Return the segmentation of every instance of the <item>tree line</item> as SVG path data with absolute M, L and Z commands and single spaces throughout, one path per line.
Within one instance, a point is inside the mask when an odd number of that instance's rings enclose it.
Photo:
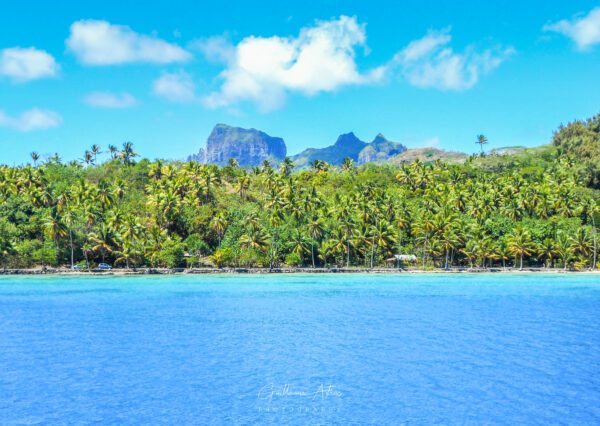
M 416 254 L 420 268 L 497 267 L 598 268 L 597 225 L 600 209 L 594 152 L 581 160 L 576 152 L 590 150 L 585 144 L 598 143 L 598 138 L 580 126 L 597 127 L 600 115 L 587 121 L 561 126 L 554 137 L 554 144 L 533 155 L 472 156 L 463 164 L 417 161 L 399 166 L 367 164 L 357 168 L 349 158 L 337 167 L 316 159 L 311 170 L 295 171 L 293 162 L 287 159 L 277 166 L 265 161 L 261 167 L 242 168 L 233 160 L 226 166 L 143 159 L 139 161 L 132 142 L 125 143 L 122 150 L 111 147 L 107 161 L 97 161 L 102 149 L 96 145 L 84 153 L 83 159 L 64 164 L 58 154 L 41 163 L 38 153 L 31 153 L 32 163 L 16 167 L 0 165 L 0 256 L 4 268 L 27 268 L 44 265 L 92 268 L 101 261 L 126 268 L 199 266 L 276 267 L 284 265 L 312 267 L 343 266 L 377 267 L 398 265 L 395 255 Z M 481 135 L 477 141 L 481 146 L 488 141 Z

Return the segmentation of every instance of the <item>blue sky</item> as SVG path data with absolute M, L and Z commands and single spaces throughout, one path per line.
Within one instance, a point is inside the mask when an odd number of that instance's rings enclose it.
M 217 2 L 155 2 L 107 1 L 97 3 L 60 1 L 4 2 L 0 23 L 0 163 L 17 164 L 27 162 L 33 149 L 44 155 L 58 152 L 66 161 L 80 157 L 94 142 L 104 148 L 131 140 L 143 157 L 182 159 L 202 146 L 215 123 L 257 128 L 285 139 L 290 155 L 307 148 L 331 145 L 340 133 L 352 131 L 368 142 L 379 132 L 410 147 L 435 146 L 445 149 L 476 152 L 475 137 L 482 132 L 489 138 L 490 148 L 517 145 L 534 146 L 549 142 L 554 129 L 562 123 L 600 113 L 600 3 L 590 1 L 474 2 L 368 2 L 360 1 L 282 2 L 228 2 L 226 7 Z

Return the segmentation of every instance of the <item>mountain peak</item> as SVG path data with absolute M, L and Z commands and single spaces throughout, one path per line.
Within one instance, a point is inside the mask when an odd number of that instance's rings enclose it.
M 388 142 L 388 141 L 382 133 L 378 133 L 371 143 L 377 143 Z
M 206 150 L 200 150 L 198 154 L 194 156 L 190 156 L 190 159 L 211 164 L 226 164 L 230 158 L 236 159 L 241 166 L 258 166 L 264 159 L 271 158 L 281 159 L 285 157 L 287 152 L 284 140 L 278 137 L 272 137 L 261 131 L 252 128 L 248 129 L 239 127 L 235 127 L 222 123 L 218 123 L 213 129 L 206 142 Z
M 334 145 L 335 146 L 339 147 L 343 146 L 356 145 L 365 145 L 365 142 L 364 142 L 357 138 L 353 132 L 350 132 L 345 134 L 341 134 L 336 141 Z

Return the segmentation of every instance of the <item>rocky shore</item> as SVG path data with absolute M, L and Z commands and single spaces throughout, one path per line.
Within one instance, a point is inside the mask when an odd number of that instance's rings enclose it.
M 60 275 L 83 276 L 137 275 L 201 274 L 278 274 L 321 273 L 362 273 L 389 274 L 438 273 L 545 273 L 549 274 L 553 273 L 562 274 L 560 273 L 600 274 L 600 270 L 584 270 L 580 271 L 572 270 L 540 268 L 458 268 L 440 269 L 394 268 L 339 268 L 335 267 L 329 268 L 303 268 L 285 267 L 283 268 L 139 268 L 102 270 L 98 269 L 84 270 L 72 270 L 68 268 L 7 269 L 0 270 L 0 275 Z

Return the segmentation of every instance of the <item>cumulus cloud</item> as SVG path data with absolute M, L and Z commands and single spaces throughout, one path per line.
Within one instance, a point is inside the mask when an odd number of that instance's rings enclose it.
M 587 15 L 574 18 L 570 20 L 562 20 L 552 24 L 548 24 L 543 27 L 544 31 L 556 32 L 564 35 L 572 39 L 580 50 L 586 50 L 595 45 L 600 43 L 600 6 L 590 11 Z
M 225 36 L 221 35 L 203 39 L 195 40 L 188 44 L 188 48 L 200 51 L 209 62 L 227 64 L 232 63 L 235 58 L 236 48 L 228 40 Z
M 107 92 L 94 92 L 85 96 L 83 100 L 87 104 L 91 106 L 105 108 L 127 108 L 136 105 L 136 99 L 129 93 L 114 94 Z
M 66 42 L 67 48 L 76 55 L 80 62 L 87 65 L 111 65 L 135 62 L 156 63 L 162 64 L 187 61 L 191 58 L 191 54 L 176 44 L 172 44 L 156 37 L 137 33 L 127 26 L 112 24 L 106 21 L 94 20 L 82 20 L 73 23 L 70 28 L 70 35 Z
M 24 112 L 18 117 L 12 117 L 7 115 L 0 109 L 0 127 L 6 127 L 15 129 L 24 132 L 51 128 L 56 127 L 63 121 L 60 115 L 52 111 L 35 108 L 33 108 Z
M 27 48 L 13 47 L 0 50 L 0 75 L 4 75 L 10 78 L 15 82 L 24 82 L 45 77 L 50 77 L 55 75 L 59 68 L 53 56 L 42 50 L 39 50 L 33 47 Z
M 297 92 L 310 96 L 322 92 L 330 92 L 346 85 L 366 84 L 380 80 L 386 68 L 380 67 L 361 74 L 355 62 L 355 47 L 365 46 L 366 38 L 365 25 L 358 23 L 355 17 L 342 16 L 330 21 L 318 21 L 315 26 L 303 28 L 297 37 L 247 37 L 233 47 L 218 39 L 208 39 L 201 47 L 209 58 L 221 60 L 227 67 L 219 76 L 223 81 L 219 91 L 210 94 L 203 99 L 205 105 L 212 108 L 227 106 L 243 101 L 256 102 L 261 110 L 267 111 L 280 107 L 284 102 L 287 92 Z
M 467 90 L 477 83 L 481 75 L 488 73 L 494 69 L 515 52 L 512 47 L 489 49 L 478 52 L 471 45 L 462 53 L 456 53 L 449 45 L 451 39 L 449 28 L 439 31 L 429 31 L 425 37 L 411 42 L 401 51 L 395 55 L 391 65 L 400 68 L 400 72 L 410 84 L 420 87 L 431 87 L 443 90 Z
M 195 100 L 195 86 L 191 78 L 187 73 L 181 71 L 177 73 L 166 73 L 153 82 L 153 93 L 158 96 L 163 97 L 172 102 L 181 102 L 179 103 L 191 102 Z

